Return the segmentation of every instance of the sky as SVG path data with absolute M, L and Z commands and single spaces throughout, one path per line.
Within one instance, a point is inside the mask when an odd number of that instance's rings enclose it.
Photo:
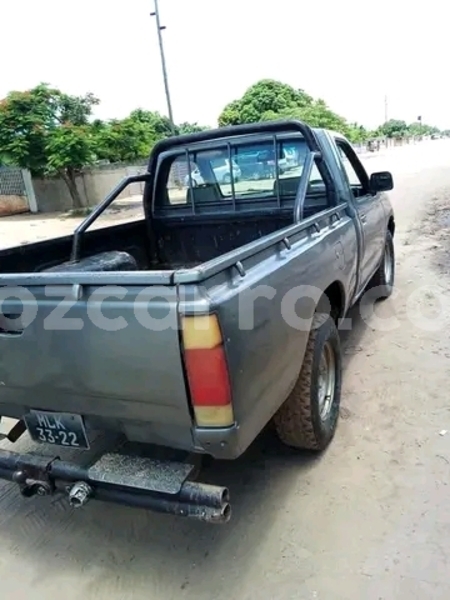
M 432 0 L 414 6 L 404 0 L 315 0 L 304 2 L 297 0 L 159 0 L 161 21 L 167 28 L 163 33 L 174 119 L 177 123 L 187 121 L 214 126 L 224 106 L 262 78 L 277 79 L 325 100 L 331 108 L 349 120 L 374 128 L 384 121 L 386 96 L 389 117 L 413 122 L 420 114 L 426 123 L 450 129 L 450 86 L 445 75 L 448 70 L 448 9 L 442 0 Z M 53 0 L 22 0 L 8 3 L 4 0 L 0 11 L 1 27 L 0 47 L 3 58 L 0 74 L 0 99 L 12 90 L 24 90 L 44 81 L 72 94 L 94 93 L 102 101 L 95 114 L 100 118 L 122 118 L 137 107 L 167 113 L 155 21 L 150 15 L 154 0 L 79 0 L 69 3 Z

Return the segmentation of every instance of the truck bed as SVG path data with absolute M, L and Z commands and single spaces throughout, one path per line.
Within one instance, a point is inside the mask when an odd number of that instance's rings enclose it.
M 287 210 L 286 214 L 249 216 L 233 220 L 216 218 L 205 218 L 203 222 L 187 223 L 181 219 L 176 219 L 155 221 L 154 231 L 150 232 L 145 221 L 121 224 L 88 232 L 84 238 L 80 257 L 84 259 L 108 252 L 125 252 L 134 259 L 135 268 L 116 269 L 118 270 L 158 271 L 184 269 L 192 268 L 261 238 L 292 223 L 292 212 Z M 73 236 L 65 236 L 0 251 L 1 273 L 35 273 L 54 269 L 70 260 Z

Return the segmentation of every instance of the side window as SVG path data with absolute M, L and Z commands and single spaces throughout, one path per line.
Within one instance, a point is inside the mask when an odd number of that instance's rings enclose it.
M 347 146 L 347 145 L 339 140 L 337 140 L 337 146 L 340 158 L 351 188 L 356 198 L 367 194 L 367 183 L 363 178 L 361 173 L 359 173 L 350 149 Z

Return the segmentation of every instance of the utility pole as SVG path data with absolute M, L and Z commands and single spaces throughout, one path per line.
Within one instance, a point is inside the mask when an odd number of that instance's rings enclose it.
M 175 126 L 173 116 L 170 94 L 169 88 L 167 71 L 163 44 L 162 31 L 166 29 L 166 27 L 161 25 L 159 11 L 158 0 L 154 0 L 154 12 L 150 13 L 150 16 L 155 17 L 158 39 L 159 44 L 161 65 L 162 69 L 165 92 L 167 104 L 168 114 L 169 119 L 173 133 L 175 133 Z
M 385 121 L 385 124 L 388 120 L 388 99 L 387 95 L 385 95 L 384 102 Z

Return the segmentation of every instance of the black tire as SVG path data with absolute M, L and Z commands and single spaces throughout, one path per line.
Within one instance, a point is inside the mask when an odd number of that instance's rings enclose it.
M 393 238 L 389 229 L 386 233 L 385 244 L 382 260 L 377 270 L 368 285 L 367 289 L 372 291 L 371 295 L 376 295 L 376 299 L 383 300 L 391 296 L 394 287 L 395 275 L 395 255 Z
M 313 321 L 300 374 L 291 393 L 274 417 L 274 424 L 279 439 L 285 444 L 294 448 L 321 451 L 325 449 L 334 437 L 338 422 L 342 380 L 342 359 L 340 341 L 336 325 L 330 316 L 323 314 L 317 314 Z M 334 381 L 334 391 L 327 415 L 321 416 L 319 393 L 319 380 L 321 360 L 326 346 L 334 355 L 335 374 Z

